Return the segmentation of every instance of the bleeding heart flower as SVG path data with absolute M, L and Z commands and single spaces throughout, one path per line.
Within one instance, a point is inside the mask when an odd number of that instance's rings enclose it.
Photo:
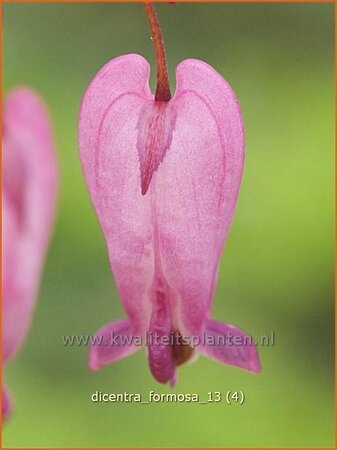
M 149 88 L 150 66 L 142 56 L 131 54 L 113 59 L 99 71 L 87 89 L 82 102 L 79 121 L 79 140 L 80 156 L 88 188 L 107 243 L 110 262 L 120 297 L 130 319 L 110 323 L 96 333 L 102 340 L 91 347 L 89 366 L 94 370 L 131 354 L 139 348 L 131 337 L 157 335 L 156 341 L 147 344 L 150 370 L 158 382 L 175 384 L 176 366 L 189 359 L 197 351 L 221 362 L 257 372 L 261 369 L 255 346 L 244 332 L 228 324 L 210 320 L 210 309 L 215 288 L 220 256 L 231 224 L 240 185 L 244 159 L 244 132 L 239 106 L 234 93 L 226 81 L 209 65 L 201 61 L 192 59 L 181 62 L 176 69 L 177 90 L 172 99 L 169 90 L 165 56 L 158 23 L 152 5 L 146 5 L 157 56 L 157 90 L 154 98 Z M 240 345 L 213 345 L 222 340 L 217 338 L 230 335 L 242 338 Z M 199 337 L 202 344 L 194 348 L 186 344 L 186 338 Z M 121 346 L 111 340 L 111 336 L 120 337 Z M 184 345 L 179 345 L 178 336 L 183 337 Z
M 55 207 L 58 175 L 49 120 L 44 106 L 36 94 L 25 88 L 18 88 L 11 92 L 5 102 L 3 114 L 3 278 L 3 365 L 12 357 L 22 345 L 29 328 L 33 313 L 45 254 L 51 231 Z M 8 415 L 10 408 L 9 394 L 3 388 L 3 415 Z

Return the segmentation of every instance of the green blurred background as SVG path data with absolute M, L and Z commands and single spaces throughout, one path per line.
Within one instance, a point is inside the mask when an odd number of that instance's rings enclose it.
M 104 241 L 88 197 L 77 154 L 77 120 L 80 100 L 92 76 L 109 59 L 125 53 L 140 53 L 153 64 L 153 48 L 141 4 L 4 4 L 4 91 L 20 84 L 30 85 L 44 96 L 52 115 L 62 176 L 58 218 L 46 265 L 33 327 L 24 348 L 6 370 L 5 378 L 15 397 L 15 414 L 4 428 L 3 445 L 7 447 L 224 447 L 333 446 L 333 161 L 334 155 L 333 4 L 195 4 L 158 5 L 158 11 L 165 39 L 172 83 L 177 62 L 190 57 L 206 60 L 231 83 L 239 98 L 245 121 L 247 148 L 246 164 L 237 211 L 221 263 L 219 280 L 213 306 L 214 318 L 232 323 L 247 330 L 255 337 L 275 331 L 275 347 L 260 348 L 263 372 L 257 376 L 201 358 L 195 363 L 181 367 L 176 392 L 195 392 L 206 398 L 207 391 L 243 390 L 246 396 L 245 405 L 207 404 L 173 404 L 91 403 L 92 392 L 171 392 L 170 388 L 157 384 L 150 375 L 144 350 L 93 375 L 87 368 L 87 348 L 63 347 L 60 335 L 91 333 L 104 324 L 123 315 L 109 267 Z

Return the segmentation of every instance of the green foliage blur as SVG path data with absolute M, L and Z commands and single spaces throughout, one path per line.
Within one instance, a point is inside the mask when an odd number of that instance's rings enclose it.
M 214 319 L 233 323 L 257 337 L 275 332 L 275 346 L 260 348 L 263 372 L 258 376 L 213 362 L 201 356 L 197 362 L 181 367 L 175 392 L 198 393 L 204 401 L 209 391 L 243 390 L 246 398 L 244 405 L 176 403 L 92 403 L 91 396 L 95 391 L 141 393 L 146 397 L 151 390 L 161 393 L 171 392 L 171 388 L 157 384 L 150 374 L 144 350 L 95 374 L 88 371 L 86 347 L 63 347 L 61 336 L 69 334 L 90 334 L 107 322 L 124 316 L 110 271 L 104 241 L 86 190 L 77 154 L 77 120 L 81 97 L 94 74 L 111 58 L 125 53 L 139 53 L 154 63 L 152 42 L 141 4 L 8 4 L 4 5 L 4 92 L 18 85 L 30 85 L 44 97 L 52 116 L 62 176 L 58 218 L 43 277 L 34 323 L 24 348 L 5 371 L 5 379 L 15 398 L 15 413 L 4 427 L 3 446 L 11 447 L 333 447 L 333 159 L 334 155 L 333 4 L 161 4 L 157 8 L 165 39 L 171 79 L 174 87 L 174 67 L 184 58 L 197 58 L 207 61 L 229 81 L 240 100 L 246 127 L 246 163 L 237 211 L 222 259 L 213 311 Z

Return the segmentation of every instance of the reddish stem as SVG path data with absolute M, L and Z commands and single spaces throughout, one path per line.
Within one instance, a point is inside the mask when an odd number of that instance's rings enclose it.
M 171 97 L 165 52 L 164 43 L 163 44 L 162 34 L 160 26 L 153 3 L 145 3 L 144 6 L 148 21 L 150 26 L 152 38 L 155 50 L 157 71 L 157 83 L 155 97 L 155 101 L 169 101 Z

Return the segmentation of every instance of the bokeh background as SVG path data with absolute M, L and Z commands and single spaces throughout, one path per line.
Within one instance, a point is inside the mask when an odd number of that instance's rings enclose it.
M 32 86 L 45 97 L 52 116 L 62 176 L 58 218 L 44 273 L 34 323 L 24 348 L 6 370 L 5 378 L 15 397 L 15 413 L 4 428 L 3 445 L 7 447 L 224 447 L 333 446 L 333 157 L 334 153 L 333 48 L 333 4 L 178 4 L 157 5 L 164 34 L 172 83 L 177 62 L 190 57 L 205 60 L 220 72 L 235 89 L 241 104 L 245 121 L 247 148 L 246 164 L 236 215 L 223 256 L 213 310 L 214 317 L 246 329 L 255 337 L 275 331 L 275 346 L 260 348 L 263 372 L 257 376 L 201 358 L 197 362 L 181 367 L 176 392 L 199 393 L 204 399 L 209 391 L 243 390 L 246 397 L 245 405 L 207 404 L 173 404 L 91 403 L 92 392 L 119 393 L 171 392 L 170 388 L 157 384 L 149 373 L 144 350 L 93 375 L 87 368 L 87 348 L 62 346 L 61 335 L 92 333 L 104 323 L 124 316 L 110 271 L 104 242 L 84 184 L 77 152 L 77 120 L 80 100 L 90 80 L 103 64 L 113 57 L 127 53 L 139 53 L 154 63 L 149 30 L 141 4 L 4 4 L 4 91 L 20 84 Z

